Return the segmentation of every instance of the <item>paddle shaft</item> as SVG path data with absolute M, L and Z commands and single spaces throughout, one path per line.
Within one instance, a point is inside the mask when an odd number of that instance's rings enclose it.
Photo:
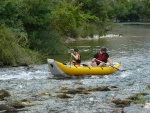
M 72 60 L 72 56 L 71 54 L 69 65 L 70 65 L 69 68 L 71 67 Z
M 71 54 L 70 63 L 69 61 L 70 65 L 69 68 L 71 68 L 72 62 L 72 56 Z M 74 65 L 76 68 L 78 67 Z
M 70 61 L 70 66 L 72 62 L 72 56 L 71 54 Z

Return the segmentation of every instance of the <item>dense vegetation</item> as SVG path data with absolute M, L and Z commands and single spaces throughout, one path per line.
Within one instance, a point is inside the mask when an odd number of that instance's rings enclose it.
M 66 47 L 64 43 L 65 39 L 69 37 L 75 38 L 80 36 L 82 37 L 91 36 L 91 37 L 95 34 L 101 35 L 105 33 L 110 27 L 112 22 L 117 21 L 136 21 L 143 20 L 147 21 L 150 17 L 150 1 L 148 0 L 88 0 L 1 0 L 0 3 L 0 61 L 7 65 L 14 65 L 21 62 L 34 63 L 42 60 L 38 58 L 51 54 L 59 54 L 64 51 Z

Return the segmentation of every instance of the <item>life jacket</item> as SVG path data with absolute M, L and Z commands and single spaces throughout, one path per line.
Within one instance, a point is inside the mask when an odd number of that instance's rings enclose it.
M 72 62 L 73 62 L 74 65 L 80 66 L 81 61 L 81 57 L 82 56 L 78 55 L 78 59 L 76 59 L 74 58 Z
M 107 53 L 103 53 L 103 54 L 97 53 L 97 58 L 95 59 L 95 61 L 97 63 L 98 66 L 101 63 L 100 61 L 107 63 L 108 56 L 109 57 Z M 96 59 L 98 59 L 96 60 Z M 99 60 L 99 61 L 98 61 Z

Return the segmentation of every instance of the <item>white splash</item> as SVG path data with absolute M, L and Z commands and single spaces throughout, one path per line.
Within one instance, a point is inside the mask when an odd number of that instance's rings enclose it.
M 108 35 L 104 35 L 99 38 L 108 38 L 119 37 L 123 37 L 119 34 L 106 34 Z
M 150 103 L 146 103 L 144 106 L 144 108 L 146 108 L 150 109 Z
M 43 79 L 47 78 L 47 74 L 48 76 L 50 72 L 46 72 L 41 70 L 38 70 L 33 72 L 29 71 L 22 71 L 21 73 L 21 71 L 14 73 L 8 72 L 10 73 L 4 73 L 2 74 L 1 72 L 0 79 L 0 80 L 4 80 L 19 79 L 29 80 L 34 79 Z
M 124 78 L 130 75 L 130 73 L 129 72 L 125 72 L 120 75 L 123 79 Z

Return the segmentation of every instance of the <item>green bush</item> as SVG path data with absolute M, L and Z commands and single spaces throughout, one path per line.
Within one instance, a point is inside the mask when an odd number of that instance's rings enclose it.
M 60 34 L 54 31 L 49 32 L 47 31 L 36 31 L 32 33 L 30 37 L 30 45 L 31 49 L 33 49 L 42 53 L 44 53 L 48 55 L 53 54 L 63 54 L 64 52 L 65 49 L 66 51 L 66 47 L 63 41 L 63 38 L 59 35 Z
M 3 25 L 1 26 L 0 27 L 0 61 L 2 62 L 6 65 L 15 65 L 21 63 L 25 63 L 29 64 L 35 62 L 36 59 L 35 59 L 31 57 L 34 55 L 35 55 L 34 57 L 38 56 L 40 54 L 32 52 L 28 50 L 28 49 L 21 46 L 22 45 L 24 45 L 23 42 L 21 43 L 20 39 L 21 38 L 17 36 L 19 35 L 17 34 L 11 30 L 12 29 L 6 27 Z M 20 43 L 22 44 L 20 46 L 19 43 Z M 27 43 L 26 40 L 25 43 Z M 34 61 L 32 60 L 34 59 Z

